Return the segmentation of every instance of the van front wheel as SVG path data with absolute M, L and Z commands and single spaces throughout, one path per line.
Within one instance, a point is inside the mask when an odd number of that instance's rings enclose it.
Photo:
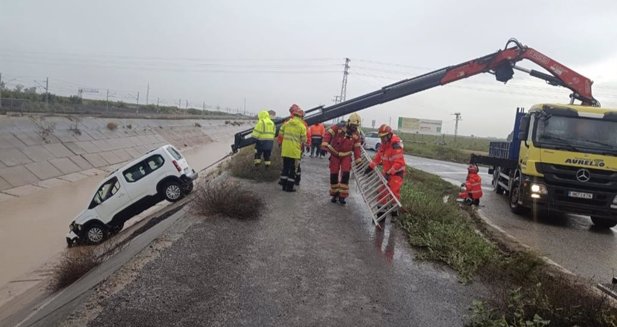
M 96 222 L 92 222 L 94 223 L 89 224 L 87 228 L 84 231 L 85 240 L 89 244 L 96 244 L 100 243 L 107 237 L 108 231 L 106 227 L 102 224 Z
M 175 181 L 169 181 L 165 186 L 163 190 L 164 190 L 164 195 L 165 199 L 171 202 L 175 202 L 181 199 L 181 198 L 183 194 L 182 189 L 180 183 L 179 183 Z

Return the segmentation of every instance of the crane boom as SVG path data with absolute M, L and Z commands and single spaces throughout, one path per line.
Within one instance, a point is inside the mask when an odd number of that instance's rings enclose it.
M 503 50 L 456 65 L 443 68 L 418 76 L 388 85 L 376 91 L 327 107 L 321 106 L 306 111 L 305 120 L 308 125 L 323 122 L 380 104 L 429 89 L 438 86 L 443 85 L 482 73 L 488 72 L 493 73 L 498 81 L 505 83 L 513 77 L 514 68 L 526 72 L 530 75 L 544 80 L 549 84 L 569 88 L 573 92 L 570 97 L 571 101 L 578 100 L 584 105 L 599 106 L 599 102 L 592 96 L 591 86 L 593 82 L 585 76 L 579 74 L 536 50 L 523 45 L 515 39 L 510 39 Z M 250 135 L 253 129 L 236 133 L 232 149 L 234 153 L 240 148 L 256 143 Z M 516 67 L 515 63 L 524 59 L 530 60 L 547 70 L 550 74 Z M 277 130 L 283 122 L 277 121 Z M 513 42 L 513 47 L 507 47 Z

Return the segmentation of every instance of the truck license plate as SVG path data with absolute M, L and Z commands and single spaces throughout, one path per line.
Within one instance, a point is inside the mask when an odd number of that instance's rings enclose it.
M 580 198 L 587 199 L 591 199 L 593 198 L 593 194 L 591 193 L 579 192 L 573 191 L 569 191 L 568 194 L 569 197 Z

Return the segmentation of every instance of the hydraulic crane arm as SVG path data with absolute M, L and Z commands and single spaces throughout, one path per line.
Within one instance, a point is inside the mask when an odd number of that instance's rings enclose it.
M 551 85 L 567 87 L 573 92 L 570 97 L 571 103 L 575 100 L 580 100 L 583 105 L 599 106 L 599 102 L 592 96 L 591 87 L 592 81 L 552 59 L 533 49 L 520 44 L 516 39 L 510 39 L 503 50 L 456 65 L 447 67 L 386 86 L 381 89 L 337 104 L 327 107 L 317 107 L 307 111 L 304 116 L 308 125 L 323 122 L 380 104 L 384 103 L 438 86 L 443 85 L 482 73 L 493 73 L 498 81 L 505 83 L 512 78 L 515 69 L 526 72 L 532 76 L 542 79 Z M 236 133 L 232 149 L 234 153 L 240 148 L 253 144 L 255 140 L 250 136 L 252 129 Z M 515 63 L 524 59 L 527 59 L 546 69 L 550 74 L 516 67 Z M 278 121 L 277 130 L 280 126 L 282 121 Z M 511 43 L 515 45 L 508 48 Z

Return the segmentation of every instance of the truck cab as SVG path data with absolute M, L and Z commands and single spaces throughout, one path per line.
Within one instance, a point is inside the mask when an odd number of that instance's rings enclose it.
M 518 213 L 524 212 L 528 209 L 589 215 L 596 226 L 606 228 L 617 226 L 617 111 L 589 106 L 553 104 L 534 105 L 526 114 L 519 110 L 511 142 L 492 142 L 488 157 L 472 156 L 472 162 L 491 165 L 489 171 L 493 173 L 493 184 L 497 193 L 508 193 L 512 211 Z M 508 149 L 513 151 L 504 151 L 504 143 L 508 143 Z

